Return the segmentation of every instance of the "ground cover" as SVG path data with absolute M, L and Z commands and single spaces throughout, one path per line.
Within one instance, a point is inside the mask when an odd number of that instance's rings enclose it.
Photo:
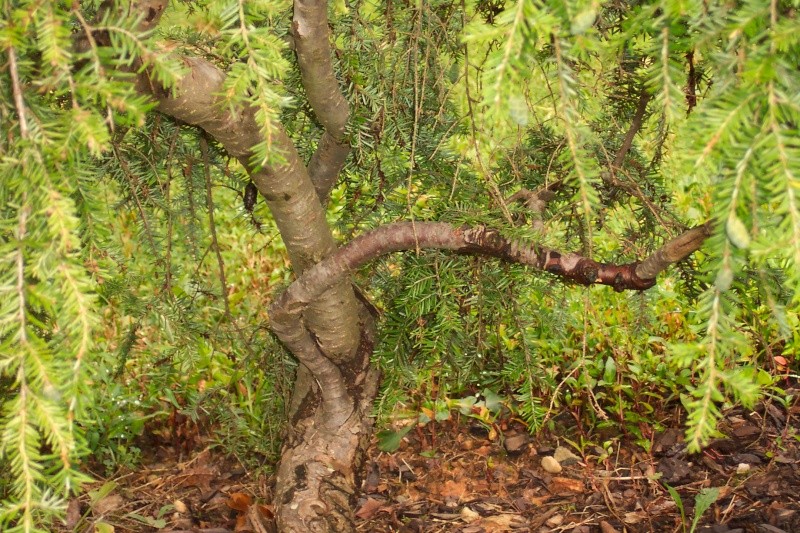
M 521 423 L 509 415 L 490 424 L 457 415 L 448 420 L 412 428 L 392 454 L 380 450 L 378 437 L 373 440 L 363 472 L 362 492 L 355 497 L 359 532 L 575 532 L 689 532 L 696 517 L 698 531 L 718 533 L 756 532 L 775 533 L 800 531 L 800 404 L 764 400 L 752 410 L 728 409 L 719 430 L 724 435 L 711 441 L 701 454 L 688 455 L 683 440 L 679 408 L 673 411 L 663 431 L 652 433 L 649 451 L 611 427 L 584 433 L 567 413 L 556 418 L 551 428 L 532 438 Z M 183 424 L 150 428 L 141 441 L 143 465 L 103 477 L 70 503 L 67 523 L 59 531 L 210 533 L 275 532 L 270 476 L 209 447 L 205 432 L 185 420 Z

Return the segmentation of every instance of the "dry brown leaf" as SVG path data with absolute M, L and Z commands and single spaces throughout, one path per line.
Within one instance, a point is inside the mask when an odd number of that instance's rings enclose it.
M 609 523 L 605 521 L 600 521 L 600 525 L 601 531 L 603 533 L 618 533 L 620 532 Z
M 236 518 L 236 523 L 234 531 L 238 533 L 254 533 L 246 514 L 239 514 Z
M 475 454 L 481 457 L 488 457 L 492 451 L 492 447 L 488 445 L 483 445 L 474 450 Z
M 277 533 L 277 528 L 272 516 L 271 510 L 267 509 L 269 516 L 265 515 L 262 508 L 266 508 L 266 506 L 260 505 L 251 506 L 246 515 L 250 526 L 255 533 Z
M 80 506 L 80 501 L 76 498 L 74 498 L 69 501 L 66 512 L 65 519 L 65 524 L 68 530 L 73 530 L 80 521 L 82 516 Z
M 549 489 L 554 493 L 564 493 L 562 492 L 581 493 L 584 491 L 584 485 L 583 481 L 564 477 L 553 476 Z
M 641 512 L 629 512 L 625 513 L 623 518 L 625 523 L 629 525 L 637 524 L 643 521 L 648 517 L 647 513 Z
M 466 480 L 457 481 L 453 480 L 448 480 L 441 487 L 438 492 L 443 498 L 455 498 L 460 499 L 467 494 Z
M 382 502 L 370 497 L 364 503 L 360 508 L 356 511 L 355 516 L 362 519 L 367 520 L 371 518 L 380 510 L 384 503 Z
M 500 533 L 510 531 L 518 528 L 524 525 L 525 521 L 520 516 L 512 514 L 501 514 L 495 516 L 487 517 L 481 520 L 480 525 L 484 527 L 487 533 Z
M 203 492 L 209 492 L 211 489 L 210 483 L 218 477 L 217 473 L 211 468 L 204 466 L 200 466 L 194 468 L 188 469 L 181 474 L 175 476 L 176 482 L 176 487 L 190 487 L 194 486 L 199 488 Z
M 471 484 L 472 490 L 474 492 L 485 492 L 489 490 L 489 482 L 484 479 L 473 480 Z
M 259 514 L 264 518 L 270 520 L 274 520 L 274 514 L 272 506 L 262 504 L 258 504 L 257 507 Z
M 252 498 L 248 495 L 240 492 L 236 492 L 231 494 L 226 502 L 227 506 L 230 508 L 245 514 L 252 503 Z
M 522 497 L 531 505 L 540 506 L 547 502 L 552 496 L 548 494 L 543 495 L 538 493 L 537 489 L 532 489 L 524 489 L 522 493 Z

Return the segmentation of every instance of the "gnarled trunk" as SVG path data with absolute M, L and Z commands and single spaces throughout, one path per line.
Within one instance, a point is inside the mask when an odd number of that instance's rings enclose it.
M 368 316 L 363 326 L 355 364 L 341 372 L 343 393 L 331 407 L 324 400 L 324 392 L 316 381 L 309 387 L 297 387 L 294 392 L 296 397 L 304 392 L 303 397 L 292 403 L 296 410 L 291 414 L 276 478 L 275 497 L 277 523 L 281 532 L 345 532 L 354 531 L 353 515 L 366 448 L 373 430 L 372 405 L 377 393 L 378 373 L 369 363 L 374 344 L 374 335 L 371 321 Z M 310 378 L 310 373 L 305 369 L 298 374 L 298 381 Z

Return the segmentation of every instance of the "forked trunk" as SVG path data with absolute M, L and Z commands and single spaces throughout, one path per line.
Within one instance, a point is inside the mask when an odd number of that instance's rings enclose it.
M 318 382 L 305 367 L 300 367 L 296 381 L 291 414 L 276 479 L 274 504 L 279 531 L 295 533 L 320 532 L 355 532 L 354 512 L 365 453 L 373 430 L 372 406 L 377 393 L 378 373 L 369 363 L 374 344 L 374 334 L 371 322 L 362 327 L 362 336 L 358 351 L 358 368 L 343 373 L 341 386 L 349 393 L 340 397 L 340 404 L 333 414 L 324 400 Z M 343 422 L 339 418 L 340 409 L 351 412 Z

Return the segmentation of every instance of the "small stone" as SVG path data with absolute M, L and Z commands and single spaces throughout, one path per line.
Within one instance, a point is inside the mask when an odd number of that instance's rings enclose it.
M 541 461 L 542 468 L 547 472 L 553 474 L 557 474 L 562 471 L 562 467 L 560 463 L 553 457 L 549 456 L 544 456 Z
M 562 446 L 558 446 L 555 451 L 553 456 L 560 464 L 564 466 L 568 466 L 579 462 L 580 458 L 574 454 L 567 448 Z
M 754 454 L 750 453 L 739 453 L 741 454 L 736 454 L 731 458 L 737 463 L 746 463 L 750 465 L 759 465 L 763 463 L 762 459 L 758 456 Z
M 516 453 L 521 452 L 524 446 L 529 442 L 530 438 L 527 434 L 523 433 L 519 433 L 511 436 L 506 437 L 504 441 L 504 445 L 508 453 L 512 454 Z
M 746 463 L 739 463 L 736 469 L 736 474 L 740 475 L 748 473 L 750 470 L 750 465 Z
M 178 513 L 185 514 L 187 513 L 188 509 L 185 503 L 178 499 L 176 499 L 173 503 L 174 510 L 178 512 Z
M 471 523 L 479 519 L 480 519 L 480 514 L 466 506 L 461 509 L 460 513 L 460 517 L 463 521 L 467 523 Z

